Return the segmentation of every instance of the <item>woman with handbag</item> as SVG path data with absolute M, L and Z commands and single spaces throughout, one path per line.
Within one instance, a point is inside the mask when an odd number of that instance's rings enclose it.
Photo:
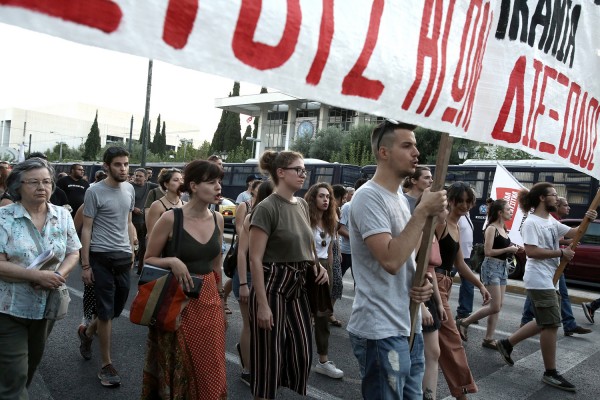
M 198 299 L 191 299 L 181 313 L 181 325 L 175 332 L 165 332 L 151 327 L 148 334 L 146 358 L 144 369 L 141 399 L 171 398 L 192 399 L 222 399 L 227 397 L 225 365 L 225 317 L 223 305 L 221 274 L 221 245 L 224 224 L 222 214 L 209 210 L 208 205 L 218 203 L 221 193 L 221 181 L 224 170 L 218 165 L 209 161 L 197 160 L 188 164 L 185 169 L 184 190 L 190 194 L 190 201 L 181 208 L 183 223 L 180 242 L 176 243 L 172 240 L 176 216 L 174 210 L 166 212 L 160 217 L 150 235 L 145 258 L 146 263 L 170 270 L 188 293 L 193 286 L 192 275 L 203 277 L 203 281 Z
M 245 384 L 250 385 L 250 324 L 248 306 L 249 293 L 252 286 L 252 282 L 248 257 L 249 241 L 249 231 L 251 214 L 251 210 L 246 216 L 239 232 L 238 240 L 237 267 L 234 276 L 233 291 L 238 301 L 243 324 L 239 342 L 236 346 L 239 354 L 242 367 L 241 379 Z M 257 181 L 258 185 L 252 185 L 252 207 L 256 206 L 273 192 L 273 185 L 271 181 Z
M 27 398 L 27 389 L 41 360 L 48 335 L 52 328 L 49 312 L 46 308 L 50 294 L 64 285 L 65 279 L 78 262 L 80 245 L 70 213 L 65 208 L 50 204 L 49 200 L 55 185 L 53 168 L 43 159 L 33 158 L 16 165 L 7 180 L 7 190 L 15 202 L 0 209 L 0 365 L 5 366 L 0 377 L 0 399 L 16 399 Z M 57 263 L 46 269 L 28 268 L 37 256 L 49 250 L 54 253 Z
M 332 287 L 333 273 L 332 269 L 333 263 L 333 249 L 334 241 L 337 236 L 337 224 L 336 201 L 332 187 L 328 183 L 322 182 L 312 186 L 305 195 L 309 210 L 310 221 L 317 254 L 320 264 L 327 269 L 329 286 Z M 318 373 L 337 379 L 343 378 L 344 373 L 333 362 L 328 359 L 328 353 L 330 330 L 329 325 L 330 315 L 321 316 L 314 313 L 314 333 L 319 359 L 314 369 Z
M 312 332 L 309 302 L 306 290 L 308 268 L 312 269 L 315 284 L 325 284 L 328 279 L 326 270 L 318 264 L 314 248 L 314 242 L 308 214 L 308 207 L 304 199 L 295 197 L 294 193 L 302 188 L 307 175 L 302 156 L 298 153 L 289 151 L 266 151 L 262 156 L 259 163 L 262 171 L 268 172 L 275 186 L 273 194 L 256 206 L 252 214 L 249 239 L 250 247 L 249 255 L 253 284 L 250 294 L 251 348 L 252 390 L 255 398 L 275 399 L 278 386 L 284 385 L 305 396 L 312 355 Z
M 147 212 L 145 219 L 147 231 L 147 237 L 149 237 L 154 226 L 163 213 L 174 208 L 182 207 L 185 204 L 181 198 L 182 186 L 184 181 L 180 170 L 176 168 L 167 169 L 167 170 L 159 175 L 158 183 L 165 193 L 165 195 L 152 203 Z
M 485 231 L 484 249 L 485 257 L 481 267 L 481 280 L 491 294 L 492 301 L 466 318 L 456 320 L 457 327 L 465 341 L 468 337 L 468 326 L 473 323 L 487 317 L 487 325 L 486 334 L 481 346 L 492 349 L 496 349 L 497 344 L 494 338 L 495 329 L 502 306 L 508 278 L 508 265 L 507 258 L 519 251 L 519 246 L 512 245 L 504 224 L 512 218 L 512 208 L 505 199 L 498 199 L 491 203 L 488 214 L 488 224 Z

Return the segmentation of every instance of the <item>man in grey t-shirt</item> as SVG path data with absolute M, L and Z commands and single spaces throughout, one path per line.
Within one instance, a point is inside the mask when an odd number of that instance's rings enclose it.
M 83 222 L 81 237 L 82 245 L 81 258 L 83 282 L 87 285 L 94 283 L 97 315 L 96 324 L 91 324 L 87 329 L 78 331 L 83 345 L 89 345 L 96 329 L 99 337 L 102 363 L 98 376 L 103 386 L 112 387 L 120 385 L 121 379 L 111 362 L 111 341 L 112 319 L 121 314 L 128 296 L 130 284 L 130 271 L 133 260 L 132 246 L 137 243 L 136 231 L 132 223 L 132 213 L 135 203 L 135 193 L 131 184 L 127 182 L 129 165 L 128 157 L 129 153 L 121 147 L 110 147 L 103 155 L 104 167 L 107 171 L 108 177 L 87 190 L 84 201 Z
M 371 137 L 372 150 L 377 161 L 377 169 L 373 179 L 361 187 L 353 197 L 353 203 L 366 206 L 350 208 L 350 242 L 352 250 L 352 265 L 356 288 L 356 293 L 351 316 L 347 327 L 355 356 L 359 361 L 362 378 L 362 396 L 368 399 L 380 399 L 423 398 L 422 383 L 424 368 L 423 339 L 419 325 L 411 351 L 408 342 L 410 331 L 410 300 L 421 302 L 428 300 L 433 292 L 433 285 L 426 279 L 420 287 L 411 288 L 415 269 L 414 255 L 428 216 L 438 215 L 447 207 L 445 191 L 432 192 L 428 189 L 423 193 L 421 202 L 411 217 L 406 199 L 397 193 L 404 178 L 414 172 L 419 156 L 413 131 L 414 126 L 393 121 L 387 121 L 376 126 Z M 389 384 L 382 385 L 381 382 L 394 383 L 394 388 Z M 398 357 L 389 357 L 393 353 Z

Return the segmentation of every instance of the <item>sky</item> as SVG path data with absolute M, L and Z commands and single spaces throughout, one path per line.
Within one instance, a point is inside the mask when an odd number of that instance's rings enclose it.
M 0 108 L 18 107 L 25 108 L 72 102 L 92 104 L 143 115 L 145 106 L 148 64 L 148 59 L 75 43 L 47 35 L 0 23 L 1 54 L 0 59 Z M 151 99 L 151 116 L 160 113 L 163 121 L 173 120 L 195 124 L 200 128 L 199 144 L 204 140 L 211 140 L 221 115 L 221 110 L 214 107 L 214 98 L 227 97 L 233 86 L 233 80 L 179 67 L 155 60 L 153 64 Z M 241 82 L 240 95 L 260 93 L 260 86 Z M 242 128 L 244 131 L 246 117 L 242 116 Z

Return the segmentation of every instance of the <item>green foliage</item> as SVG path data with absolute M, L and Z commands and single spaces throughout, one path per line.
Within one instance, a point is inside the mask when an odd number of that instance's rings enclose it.
M 334 127 L 330 127 L 319 131 L 318 130 L 310 146 L 309 153 L 310 157 L 330 161 L 334 153 L 340 153 L 342 149 L 343 145 L 344 133 L 338 128 Z
M 240 145 L 228 153 L 227 157 L 226 162 L 244 162 L 248 159 L 252 158 L 252 153 L 251 149 L 247 149 L 242 145 Z
M 294 151 L 298 152 L 302 154 L 304 158 L 308 158 L 309 157 L 310 149 L 312 141 L 312 138 L 308 137 L 299 137 L 301 138 L 296 138 L 289 148 L 293 151 Z
M 242 139 L 242 144 L 241 144 L 243 148 L 252 152 L 253 146 L 254 146 L 254 142 L 246 139 L 252 137 L 252 129 L 251 125 L 246 125 L 246 130 Z
M 96 110 L 96 115 L 87 138 L 85 142 L 85 149 L 82 155 L 83 160 L 90 161 L 95 161 L 100 151 L 101 145 L 100 134 L 98 124 L 98 113 Z
M 160 156 L 164 156 L 167 152 L 166 137 L 166 123 L 164 120 L 162 124 L 162 129 L 160 133 L 154 137 L 153 145 L 154 149 L 153 152 L 160 155 Z
M 211 146 L 211 153 L 218 154 L 224 152 L 230 152 L 236 148 L 241 144 L 241 130 L 240 117 L 239 113 L 223 110 L 217 129 L 214 134 Z M 233 90 L 228 97 L 239 96 L 240 85 L 239 82 L 234 82 Z
M 153 140 L 148 142 L 148 146 L 147 148 L 153 153 L 158 154 L 157 141 L 160 142 L 161 130 L 161 116 L 159 113 L 157 120 L 155 131 L 154 135 Z

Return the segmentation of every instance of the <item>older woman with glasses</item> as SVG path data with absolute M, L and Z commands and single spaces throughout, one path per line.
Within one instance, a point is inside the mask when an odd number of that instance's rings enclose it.
M 15 166 L 7 181 L 7 189 L 15 203 L 0 208 L 0 365 L 6 366 L 0 377 L 0 399 L 27 399 L 27 388 L 42 357 L 47 337 L 53 324 L 44 318 L 47 298 L 50 290 L 59 288 L 78 261 L 80 245 L 71 216 L 66 209 L 49 203 L 54 184 L 52 167 L 43 159 L 30 159 Z M 59 262 L 47 271 L 29 267 L 41 251 L 52 250 Z
M 180 169 L 172 168 L 167 170 L 159 176 L 158 183 L 163 190 L 165 195 L 152 203 L 146 216 L 146 225 L 148 238 L 154 226 L 163 213 L 174 208 L 180 208 L 185 204 L 181 198 L 181 191 L 183 183 L 183 176 Z

